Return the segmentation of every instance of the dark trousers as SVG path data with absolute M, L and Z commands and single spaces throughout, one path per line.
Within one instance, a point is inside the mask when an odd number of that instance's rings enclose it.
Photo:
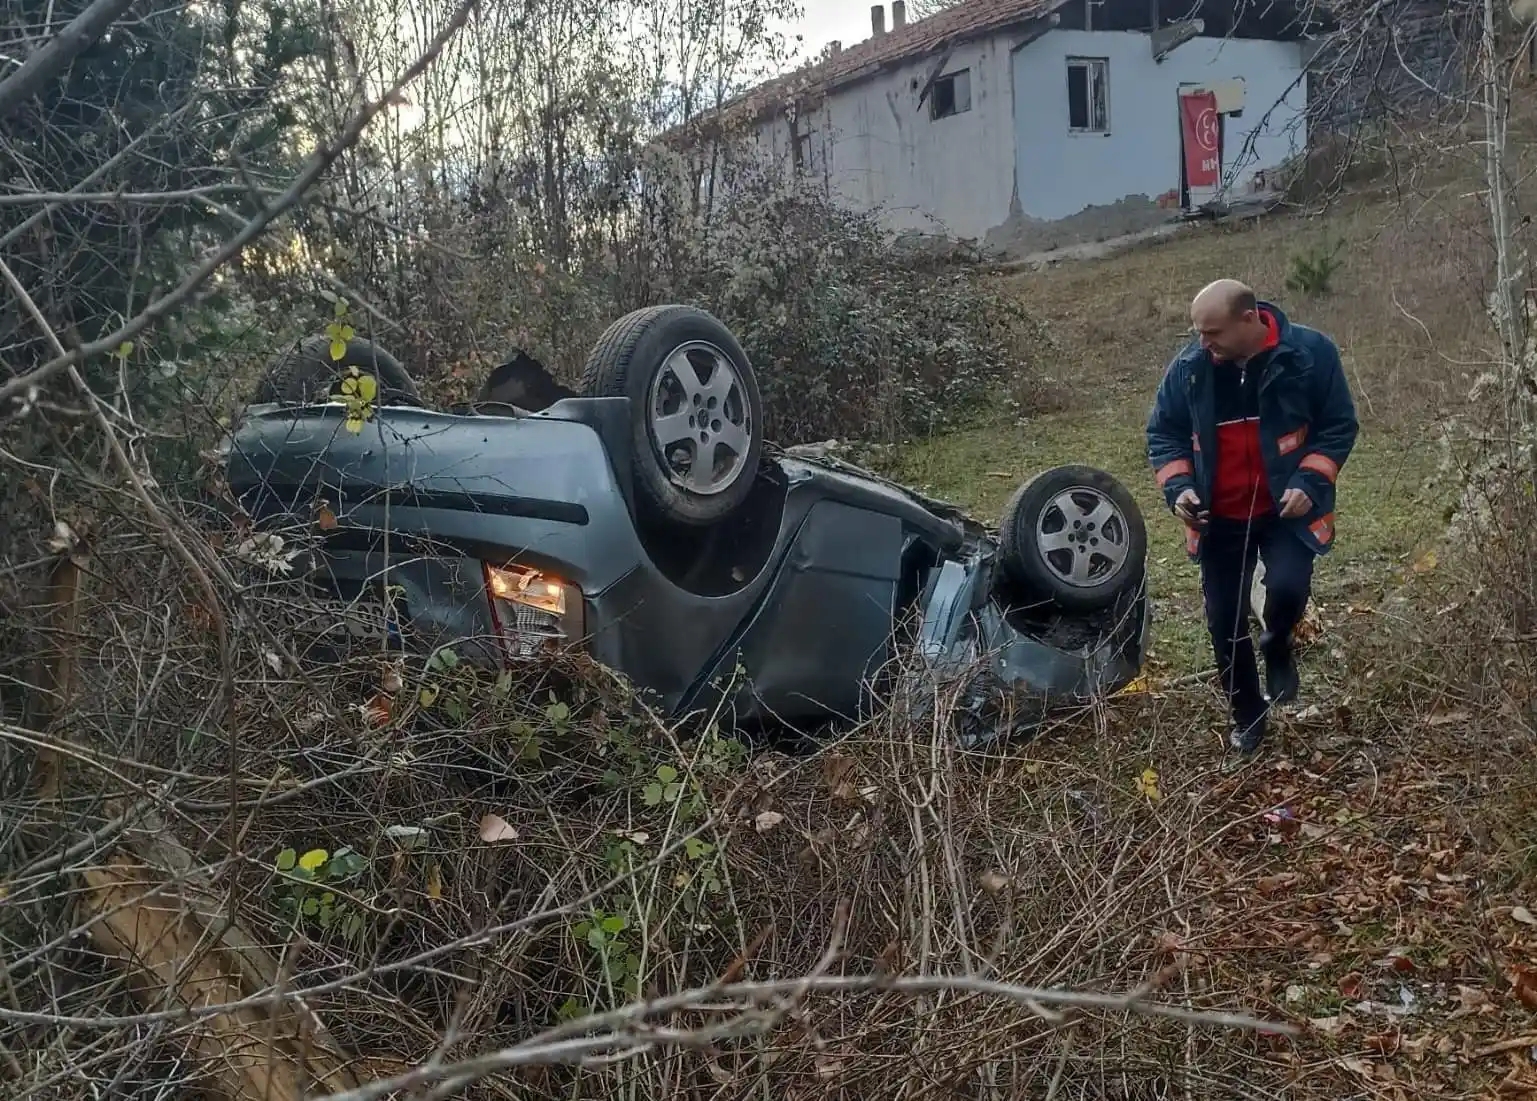
M 1267 633 L 1276 649 L 1289 655 L 1293 628 L 1300 621 L 1309 598 L 1315 554 L 1278 519 L 1261 519 L 1249 523 L 1213 518 L 1202 538 L 1200 565 L 1207 621 L 1219 673 L 1236 722 L 1245 727 L 1265 713 L 1267 706 L 1259 679 L 1255 647 L 1250 633 L 1251 587 L 1257 558 L 1262 558 L 1266 567 L 1264 619 Z

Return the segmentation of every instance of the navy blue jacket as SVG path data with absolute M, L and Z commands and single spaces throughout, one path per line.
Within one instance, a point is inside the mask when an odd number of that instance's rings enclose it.
M 1251 359 L 1249 367 L 1259 370 L 1260 438 L 1266 475 L 1276 511 L 1287 488 L 1301 488 L 1314 503 L 1309 513 L 1285 522 L 1315 554 L 1327 553 L 1333 543 L 1336 480 L 1354 445 L 1359 425 L 1336 345 L 1320 332 L 1290 322 L 1276 306 L 1262 301 L 1260 306 L 1274 317 L 1280 333 L 1276 347 Z M 1214 407 L 1213 370 L 1222 369 L 1196 339 L 1171 360 L 1162 379 L 1147 426 L 1148 457 L 1170 509 L 1182 491 L 1193 487 L 1205 505 L 1211 501 L 1217 436 Z M 1193 558 L 1199 558 L 1200 534 L 1187 526 L 1187 550 Z

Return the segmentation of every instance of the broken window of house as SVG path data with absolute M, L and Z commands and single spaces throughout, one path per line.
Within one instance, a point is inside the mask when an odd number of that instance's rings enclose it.
M 1108 58 L 1081 58 L 1067 58 L 1069 129 L 1076 132 L 1109 133 L 1108 108 Z
M 971 97 L 969 69 L 963 69 L 938 78 L 934 82 L 931 95 L 932 117 L 937 119 L 969 111 L 971 107 Z

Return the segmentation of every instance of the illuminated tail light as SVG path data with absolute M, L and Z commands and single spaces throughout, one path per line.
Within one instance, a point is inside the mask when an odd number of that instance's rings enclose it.
M 493 623 L 506 657 L 510 660 L 527 659 L 568 646 L 582 638 L 582 602 L 580 590 L 556 577 L 534 568 L 516 565 L 496 566 L 486 563 L 484 567 L 486 589 L 490 601 Z

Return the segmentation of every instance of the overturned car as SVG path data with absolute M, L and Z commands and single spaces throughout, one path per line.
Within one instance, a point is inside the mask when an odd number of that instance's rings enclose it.
M 975 720 L 1006 700 L 1031 702 L 1019 715 L 1099 697 L 1132 681 L 1143 663 L 1150 613 L 1144 586 L 1146 536 L 1142 515 L 1126 489 L 1103 471 L 1068 465 L 1041 472 L 1017 489 L 995 533 L 961 511 L 810 448 L 775 449 L 764 440 L 762 403 L 753 369 L 732 333 L 706 312 L 681 305 L 638 310 L 614 323 L 591 352 L 579 394 L 563 388 L 521 352 L 491 373 L 477 402 L 447 410 L 427 409 L 403 366 L 369 341 L 354 340 L 333 360 L 324 340 L 306 342 L 280 359 L 224 445 L 227 486 L 258 526 L 305 528 L 304 583 L 336 612 L 330 636 L 424 653 L 452 644 L 459 656 L 491 665 L 534 659 L 551 647 L 579 647 L 625 676 L 668 717 L 721 708 L 739 727 L 785 726 L 802 732 L 871 713 L 896 675 L 961 686 L 962 709 Z M 968 740 L 993 736 L 996 724 L 971 722 Z M 361 378 L 373 400 L 364 414 L 355 407 Z

